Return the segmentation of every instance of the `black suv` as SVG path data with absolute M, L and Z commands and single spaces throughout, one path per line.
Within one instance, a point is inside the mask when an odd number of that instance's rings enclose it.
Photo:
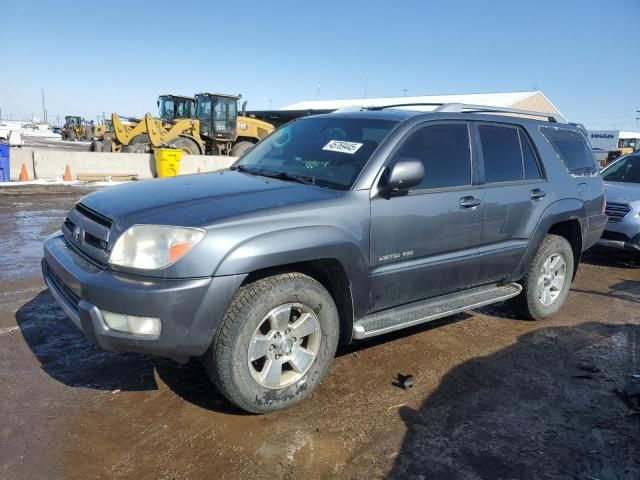
M 410 111 L 412 107 L 363 109 L 302 118 L 285 125 L 250 150 L 229 169 L 214 173 L 132 183 L 95 192 L 82 199 L 69 213 L 60 231 L 45 239 L 42 272 L 52 294 L 85 335 L 105 349 L 151 353 L 185 361 L 194 356 L 202 359 L 213 382 L 230 401 L 246 410 L 261 413 L 292 405 L 308 395 L 320 382 L 330 366 L 338 344 L 390 332 L 472 308 L 509 299 L 522 317 L 539 320 L 555 313 L 564 302 L 583 250 L 597 242 L 605 225 L 603 184 L 583 130 L 556 115 L 450 104 L 428 112 Z

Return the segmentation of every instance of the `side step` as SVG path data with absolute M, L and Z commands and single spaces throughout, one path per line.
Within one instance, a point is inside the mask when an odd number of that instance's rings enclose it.
M 523 288 L 517 283 L 509 283 L 507 284 L 497 284 L 473 288 L 385 310 L 368 315 L 353 325 L 353 339 L 359 339 L 368 338 L 433 320 L 461 312 L 501 301 L 517 296 Z

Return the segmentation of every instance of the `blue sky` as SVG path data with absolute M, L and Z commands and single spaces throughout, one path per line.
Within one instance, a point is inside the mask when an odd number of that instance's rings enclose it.
M 366 82 L 368 97 L 409 95 L 511 91 L 541 89 L 569 119 L 599 128 L 638 128 L 636 109 L 640 110 L 640 0 L 577 1 L 569 0 L 506 1 L 456 0 L 426 1 L 266 1 L 121 2 L 28 1 L 14 2 L 2 9 L 0 88 L 0 106 L 3 116 L 26 118 L 42 116 L 41 91 L 44 87 L 50 121 L 67 113 L 93 118 L 102 112 L 137 115 L 156 110 L 155 99 L 160 92 L 193 94 L 202 90 L 244 94 L 249 109 L 276 108 L 299 101 L 316 98 L 318 81 L 322 99 L 363 97 Z

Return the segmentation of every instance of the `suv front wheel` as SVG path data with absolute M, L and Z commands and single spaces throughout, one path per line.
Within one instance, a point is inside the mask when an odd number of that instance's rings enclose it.
M 523 289 L 520 295 L 514 298 L 512 304 L 517 312 L 529 319 L 542 320 L 556 313 L 565 301 L 569 291 L 574 269 L 574 259 L 572 247 L 565 238 L 557 235 L 548 234 L 543 239 L 521 282 Z
M 210 377 L 220 392 L 230 401 L 242 409 L 255 413 L 264 413 L 293 405 L 308 396 L 320 382 L 331 365 L 337 346 L 339 334 L 339 324 L 337 308 L 330 294 L 319 282 L 301 273 L 287 273 L 261 279 L 243 286 L 239 289 L 227 311 L 212 345 L 203 360 Z

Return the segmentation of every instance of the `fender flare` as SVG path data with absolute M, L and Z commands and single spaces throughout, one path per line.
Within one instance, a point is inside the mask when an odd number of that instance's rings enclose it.
M 346 231 L 337 227 L 326 225 L 319 226 L 297 227 L 266 233 L 249 239 L 233 247 L 220 262 L 214 272 L 214 276 L 246 274 L 265 269 L 282 267 L 298 263 L 322 260 L 335 260 L 341 265 L 345 272 L 351 293 L 354 319 L 365 315 L 369 305 L 369 272 L 363 249 L 357 240 Z
M 544 237 L 554 224 L 565 221 L 576 220 L 580 223 L 582 241 L 584 244 L 585 227 L 583 224 L 588 215 L 583 201 L 573 198 L 568 198 L 555 201 L 548 206 L 541 215 L 529 242 L 529 244 L 515 273 L 514 278 L 520 279 L 524 274 L 531 260 L 538 250 L 538 246 Z M 579 259 L 581 252 L 576 252 Z

